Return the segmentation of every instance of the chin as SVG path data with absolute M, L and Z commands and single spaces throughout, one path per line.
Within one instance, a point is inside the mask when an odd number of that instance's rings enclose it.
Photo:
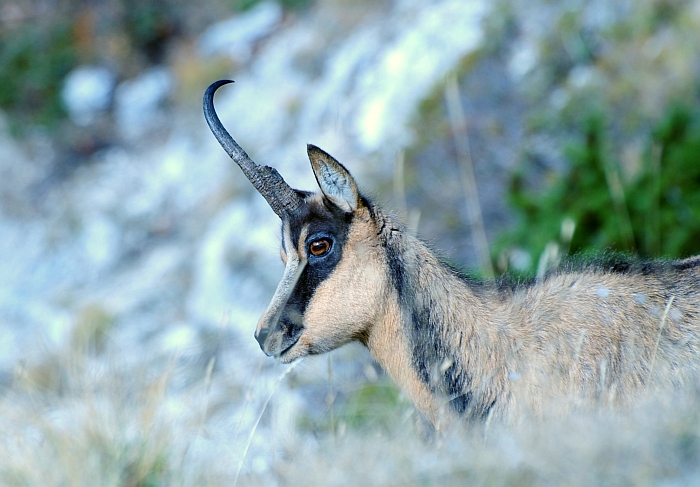
M 298 359 L 304 358 L 309 355 L 309 351 L 302 345 L 297 342 L 296 344 L 276 357 L 277 361 L 283 364 L 288 364 Z

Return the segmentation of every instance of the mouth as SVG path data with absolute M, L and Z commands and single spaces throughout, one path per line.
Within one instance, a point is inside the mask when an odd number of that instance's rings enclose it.
M 284 346 L 286 347 L 281 350 L 277 355 L 276 359 L 285 364 L 288 360 L 288 356 L 291 351 L 299 341 L 300 335 Z
M 281 334 L 282 338 L 279 350 L 275 355 L 276 359 L 282 362 L 287 362 L 293 360 L 290 356 L 292 351 L 300 340 L 304 327 L 286 321 L 281 323 Z

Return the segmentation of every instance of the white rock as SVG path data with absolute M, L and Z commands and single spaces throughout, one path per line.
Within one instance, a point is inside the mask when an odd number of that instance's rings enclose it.
M 444 1 L 423 10 L 412 18 L 397 20 L 402 27 L 396 33 L 396 39 L 382 50 L 373 68 L 367 70 L 360 82 L 360 90 L 358 98 L 362 103 L 356 116 L 355 127 L 359 141 L 367 151 L 379 151 L 384 154 L 391 155 L 411 142 L 413 136 L 408 131 L 408 126 L 419 104 L 462 58 L 479 47 L 483 38 L 481 22 L 486 11 L 485 4 L 478 2 L 460 2 Z
M 536 67 L 539 60 L 539 53 L 536 45 L 530 40 L 524 38 L 521 42 L 515 43 L 515 47 L 508 62 L 508 66 L 509 74 L 516 80 L 521 80 L 525 77 Z
M 179 354 L 185 351 L 192 353 L 193 349 L 199 351 L 198 346 L 198 338 L 196 330 L 192 326 L 183 323 L 172 327 L 165 332 L 162 338 L 162 350 L 169 353 Z
M 85 220 L 81 236 L 81 243 L 84 249 L 85 264 L 98 271 L 108 268 L 115 263 L 120 254 L 121 234 L 121 229 L 111 220 L 104 215 L 97 214 Z
M 66 76 L 61 94 L 63 102 L 72 121 L 81 126 L 86 126 L 93 122 L 98 115 L 108 109 L 111 102 L 115 84 L 115 76 L 108 68 L 97 66 L 82 66 L 75 69 Z
M 581 90 L 589 87 L 593 87 L 600 84 L 600 78 L 599 74 L 595 68 L 591 66 L 577 65 L 569 72 L 568 81 L 574 89 Z
M 172 74 L 166 69 L 162 67 L 155 67 L 145 72 L 137 78 L 123 82 L 117 87 L 115 95 L 115 117 L 119 131 L 127 138 L 137 137 L 150 128 L 158 121 L 161 107 L 174 88 L 174 80 Z
M 205 56 L 226 55 L 239 62 L 247 62 L 251 57 L 255 43 L 269 35 L 277 28 L 283 17 L 283 10 L 278 2 L 263 2 L 258 4 L 248 12 L 215 24 L 207 29 L 199 38 L 199 50 Z
M 247 341 L 254 353 L 257 346 L 252 339 L 255 323 L 267 304 L 283 271 L 283 267 L 278 257 L 279 236 L 278 231 L 279 220 L 263 201 L 255 202 L 243 200 L 231 204 L 213 220 L 199 247 L 194 263 L 194 275 L 188 302 L 189 313 L 194 318 L 209 324 L 218 325 L 227 320 L 245 336 L 252 338 Z

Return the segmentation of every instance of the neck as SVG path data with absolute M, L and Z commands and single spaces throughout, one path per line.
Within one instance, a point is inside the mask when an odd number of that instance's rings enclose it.
M 504 401 L 506 365 L 497 359 L 513 355 L 507 334 L 489 321 L 494 315 L 496 303 L 491 294 L 480 289 L 478 284 L 470 284 L 441 263 L 420 241 L 402 231 L 390 220 L 385 217 L 382 236 L 393 284 L 384 315 L 370 333 L 367 345 L 373 355 L 394 379 L 412 398 L 416 404 L 434 422 L 442 410 L 475 419 L 485 419 L 502 407 L 497 401 Z

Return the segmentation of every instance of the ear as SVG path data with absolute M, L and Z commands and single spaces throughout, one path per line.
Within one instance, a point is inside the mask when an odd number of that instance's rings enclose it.
M 307 150 L 313 171 L 320 188 L 326 198 L 335 205 L 345 212 L 350 213 L 354 211 L 359 207 L 360 197 L 355 180 L 343 165 L 341 164 L 330 155 L 316 146 L 309 144 Z

